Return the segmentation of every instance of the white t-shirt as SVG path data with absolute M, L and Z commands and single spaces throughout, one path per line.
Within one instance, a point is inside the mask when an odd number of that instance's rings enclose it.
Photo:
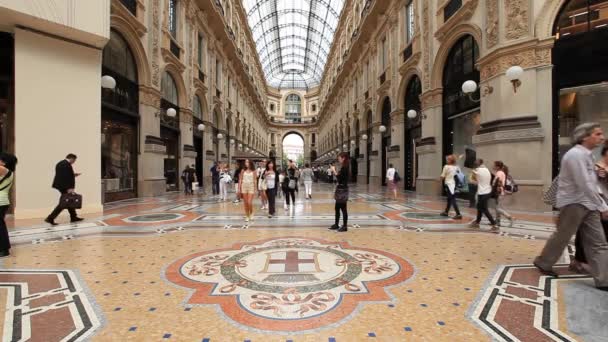
M 388 180 L 389 181 L 393 181 L 395 172 L 395 168 L 390 168 L 387 170 L 386 177 Z
M 454 194 L 455 190 L 456 183 L 455 182 L 454 177 L 457 173 L 459 169 L 459 167 L 455 165 L 445 165 L 442 171 L 441 176 L 444 180 L 445 185 L 446 185 L 452 194 Z
M 481 166 L 473 171 L 476 176 L 477 183 L 478 187 L 477 194 L 482 195 L 490 194 L 492 192 L 491 179 L 491 173 L 485 166 Z

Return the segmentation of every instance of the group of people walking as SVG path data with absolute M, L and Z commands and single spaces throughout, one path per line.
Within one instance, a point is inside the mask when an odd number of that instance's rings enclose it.
M 219 201 L 227 201 L 229 184 L 234 184 L 235 203 L 243 202 L 245 222 L 251 222 L 254 218 L 253 198 L 259 197 L 262 204 L 260 210 L 267 210 L 268 218 L 276 217 L 276 199 L 283 197 L 285 211 L 295 207 L 296 194 L 300 189 L 300 185 L 304 184 L 304 195 L 307 200 L 312 199 L 312 186 L 319 176 L 315 174 L 319 169 L 311 168 L 309 164 L 305 164 L 303 169 L 299 169 L 293 160 L 289 160 L 287 167 L 283 170 L 279 171 L 273 161 L 262 160 L 256 167 L 254 162 L 248 159 L 242 163 L 236 165 L 231 172 L 227 164 L 214 163 L 210 170 L 212 175 L 212 194 L 221 196 Z M 347 231 L 348 214 L 347 210 L 349 170 L 349 153 L 343 153 L 338 156 L 340 168 L 330 165 L 331 172 L 336 175 L 336 189 L 335 224 L 329 228 L 341 232 Z M 340 218 L 344 219 L 343 224 L 339 225 Z
M 476 159 L 468 181 L 469 186 L 468 191 L 475 191 L 469 195 L 476 196 L 475 203 L 476 201 L 477 214 L 476 219 L 469 224 L 473 228 L 479 228 L 483 215 L 487 218 L 491 225 L 491 230 L 498 231 L 501 223 L 501 218 L 504 216 L 509 222 L 509 226 L 513 226 L 515 218 L 504 208 L 503 203 L 505 196 L 509 195 L 516 191 L 516 186 L 508 173 L 508 167 L 501 161 L 495 161 L 493 167 L 492 171 L 485 165 L 483 159 Z M 446 209 L 439 215 L 449 217 L 449 212 L 453 208 L 455 212 L 454 220 L 463 220 L 457 201 L 457 192 L 467 186 L 466 177 L 463 172 L 457 164 L 458 159 L 462 156 L 448 155 L 440 177 L 444 185 L 444 189 L 446 196 Z M 491 213 L 489 209 L 491 200 L 495 203 L 496 219 Z

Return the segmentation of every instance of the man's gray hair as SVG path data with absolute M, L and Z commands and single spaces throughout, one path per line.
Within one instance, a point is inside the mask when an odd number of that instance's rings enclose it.
M 596 128 L 601 128 L 601 124 L 594 122 L 587 122 L 589 123 L 584 123 L 577 126 L 573 131 L 572 136 L 572 140 L 574 144 L 582 144 L 583 140 L 591 135 Z

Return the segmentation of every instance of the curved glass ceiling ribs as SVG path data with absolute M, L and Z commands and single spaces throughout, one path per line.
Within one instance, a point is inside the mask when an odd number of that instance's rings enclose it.
M 267 82 L 270 86 L 282 89 L 288 88 L 305 89 L 317 86 L 321 79 L 331 46 L 342 8 L 345 0 L 243 0 L 244 7 L 247 12 L 248 20 Z

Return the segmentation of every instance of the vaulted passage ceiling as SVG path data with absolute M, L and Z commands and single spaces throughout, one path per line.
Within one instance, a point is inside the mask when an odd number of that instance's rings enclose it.
M 341 11 L 345 0 L 243 0 L 244 7 L 247 12 L 248 20 L 267 81 L 270 86 L 282 89 L 306 89 L 317 86 L 320 82 L 328 56 Z

